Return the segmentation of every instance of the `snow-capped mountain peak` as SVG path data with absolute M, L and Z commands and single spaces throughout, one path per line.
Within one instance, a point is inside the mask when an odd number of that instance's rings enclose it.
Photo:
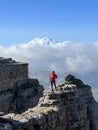
M 36 38 L 29 42 L 28 44 L 31 45 L 43 45 L 41 46 L 45 45 L 49 45 L 53 44 L 53 39 L 52 41 L 49 37 L 45 37 L 43 38 Z

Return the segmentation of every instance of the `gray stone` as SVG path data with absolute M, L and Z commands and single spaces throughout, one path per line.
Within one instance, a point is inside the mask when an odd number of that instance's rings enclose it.
M 28 79 L 28 73 L 27 64 L 16 62 L 9 58 L 8 59 L 0 58 L 0 67 L 4 69 L 0 69 L 2 82 L 1 80 L 0 83 L 0 109 L 1 113 L 0 118 L 0 130 L 98 130 L 98 104 L 94 99 L 91 91 L 91 87 L 89 85 L 85 85 L 81 80 L 74 77 L 74 76 L 70 74 L 64 78 L 67 82 L 61 84 L 57 86 L 57 90 L 53 90 L 53 92 L 50 91 L 52 90 L 45 90 L 43 93 L 43 86 L 40 85 L 37 79 Z M 13 72 L 10 76 L 10 70 L 13 70 Z M 14 79 L 15 82 L 13 82 L 13 77 Z M 16 85 L 15 87 L 16 83 L 17 81 L 17 87 Z M 18 70 L 19 72 L 16 71 Z M 24 74 L 25 76 L 22 75 Z M 5 75 L 5 80 L 4 78 Z

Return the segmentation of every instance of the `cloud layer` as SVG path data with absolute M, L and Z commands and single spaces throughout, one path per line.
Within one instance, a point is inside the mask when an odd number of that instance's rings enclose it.
M 98 89 L 92 89 L 93 95 L 94 96 L 96 101 L 98 102 Z
M 97 84 L 98 66 L 98 57 L 97 59 L 98 53 L 98 42 L 92 43 L 74 43 L 69 41 L 57 42 L 54 41 L 46 37 L 44 38 L 38 38 L 34 39 L 31 41 L 30 42 L 18 45 L 9 46 L 9 47 L 0 46 L 0 56 L 3 57 L 11 57 L 16 60 L 26 62 L 30 63 L 29 64 L 29 77 L 40 78 L 38 79 L 46 84 L 47 84 L 48 80 L 49 73 L 53 70 L 55 70 L 57 73 L 59 77 L 58 78 L 58 82 L 62 80 L 63 82 L 63 76 L 69 73 L 71 73 L 77 76 L 77 74 L 80 78 L 84 79 L 84 81 L 93 85 L 93 83 Z

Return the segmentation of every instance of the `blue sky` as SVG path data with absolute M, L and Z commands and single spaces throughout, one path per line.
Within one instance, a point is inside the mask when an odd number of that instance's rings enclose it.
M 76 42 L 85 42 L 83 43 L 89 42 L 93 42 L 98 41 L 98 13 L 97 15 L 98 9 L 98 0 L 0 0 L 0 45 L 8 46 L 14 44 L 18 44 L 30 41 L 31 40 L 36 37 L 42 37 L 47 36 L 51 38 L 56 41 L 61 41 L 66 40 Z

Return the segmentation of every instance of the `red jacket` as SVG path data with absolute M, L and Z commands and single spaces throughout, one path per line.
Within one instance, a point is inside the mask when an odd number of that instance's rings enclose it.
M 57 75 L 55 73 L 51 73 L 49 77 L 50 82 L 53 81 L 57 78 Z

